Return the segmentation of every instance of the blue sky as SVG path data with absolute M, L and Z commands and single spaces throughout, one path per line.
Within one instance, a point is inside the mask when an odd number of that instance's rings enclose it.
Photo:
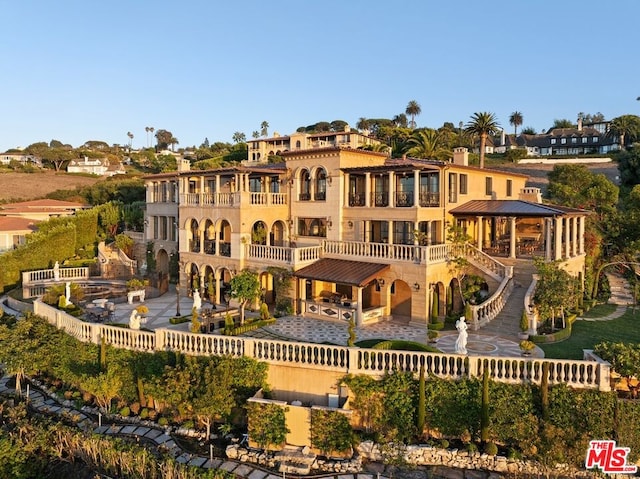
M 360 117 L 389 118 L 404 111 L 409 100 L 418 100 L 423 113 L 416 119 L 418 126 L 440 127 L 445 121 L 466 122 L 475 111 L 491 111 L 509 132 L 508 116 L 515 110 L 523 113 L 524 125 L 540 131 L 549 127 L 555 119 L 576 119 L 578 112 L 603 113 L 608 120 L 623 114 L 640 114 L 640 65 L 638 61 L 640 4 L 637 0 L 618 0 L 609 4 L 592 0 L 402 1 L 359 0 L 283 1 L 116 0 L 101 2 L 82 0 L 0 0 L 1 29 L 0 52 L 3 73 L 0 83 L 0 150 L 55 139 L 77 146 L 90 139 L 125 144 L 128 130 L 134 134 L 133 147 L 147 146 L 145 126 L 170 130 L 183 146 L 199 145 L 205 139 L 231 142 L 234 131 L 244 132 L 248 139 L 264 119 L 270 123 L 269 133 L 289 134 L 300 126 L 341 119 L 354 125 Z

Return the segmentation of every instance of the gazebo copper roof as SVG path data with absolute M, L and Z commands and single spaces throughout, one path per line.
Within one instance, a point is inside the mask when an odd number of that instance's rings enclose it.
M 589 211 L 564 206 L 536 203 L 520 200 L 472 200 L 462 205 L 452 209 L 450 213 L 455 216 L 475 215 L 476 216 L 508 216 L 531 217 L 550 217 L 571 214 L 589 214 Z
M 388 264 L 373 263 L 327 258 L 323 258 L 314 263 L 295 272 L 294 276 L 302 278 L 318 280 L 364 287 L 382 272 L 390 268 Z

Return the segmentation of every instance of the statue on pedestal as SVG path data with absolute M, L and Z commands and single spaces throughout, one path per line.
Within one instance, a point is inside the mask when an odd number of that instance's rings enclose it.
M 140 317 L 137 312 L 134 308 L 131 313 L 129 321 L 129 328 L 132 329 L 139 330 L 141 324 Z
M 458 337 L 455 343 L 455 353 L 460 354 L 467 355 L 467 350 L 466 348 L 468 335 L 467 330 L 467 326 L 464 315 L 456 322 L 456 328 L 458 331 Z

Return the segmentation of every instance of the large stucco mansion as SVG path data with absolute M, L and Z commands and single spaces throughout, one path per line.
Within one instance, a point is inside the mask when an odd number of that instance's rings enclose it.
M 226 285 L 236 273 L 248 267 L 258 273 L 266 302 L 275 303 L 273 267 L 286 268 L 294 273 L 290 294 L 296 314 L 342 321 L 353 319 L 359 325 L 392 317 L 406 317 L 423 324 L 432 318 L 460 308 L 458 300 L 447 300 L 447 290 L 456 287 L 456 275 L 451 260 L 465 255 L 476 273 L 486 279 L 487 302 L 473 307 L 472 323 L 477 328 L 497 314 L 511 291 L 514 259 L 540 255 L 549 260 L 562 260 L 562 266 L 575 276 L 583 277 L 585 251 L 584 238 L 586 211 L 542 203 L 539 189 L 526 187 L 526 175 L 468 166 L 467 150 L 458 148 L 449 162 L 408 158 L 389 158 L 387 154 L 353 147 L 347 131 L 336 140 L 282 137 L 276 140 L 252 140 L 249 160 L 240 166 L 200 171 L 191 170 L 188 160 L 180 160 L 177 172 L 145 176 L 147 205 L 145 239 L 153 243 L 159 271 L 168 272 L 171 255 L 179 253 L 181 291 L 199 286 L 203 295 L 221 304 Z M 447 234 L 452 224 L 462 226 L 473 240 L 462 247 L 450 242 Z M 268 164 L 267 157 L 277 153 L 285 162 Z

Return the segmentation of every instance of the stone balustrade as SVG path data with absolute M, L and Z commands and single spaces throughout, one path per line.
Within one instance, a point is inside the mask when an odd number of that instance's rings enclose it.
M 85 280 L 89 278 L 89 267 L 70 267 L 68 268 L 58 268 L 56 278 L 56 270 L 52 268 L 48 269 L 32 271 L 27 271 L 22 273 L 22 282 L 23 286 L 29 286 L 35 283 L 39 283 L 49 281 L 74 281 Z
M 504 278 L 494 294 L 485 301 L 479 305 L 471 305 L 472 317 L 468 319 L 472 329 L 476 331 L 497 317 L 502 310 L 508 299 L 514 287 L 514 280 L 509 276 Z
M 371 349 L 298 342 L 282 341 L 184 332 L 167 329 L 158 329 L 152 332 L 128 329 L 85 322 L 36 299 L 33 312 L 82 342 L 100 343 L 103 338 L 107 344 L 121 348 L 148 352 L 159 351 L 171 351 L 200 356 L 244 356 L 271 364 L 317 370 L 337 371 L 346 374 L 364 374 L 379 377 L 392 370 L 418 373 L 421 366 L 425 367 L 425 372 L 443 378 L 482 377 L 484 368 L 489 368 L 491 378 L 496 381 L 515 384 L 524 383 L 541 384 L 543 363 L 549 363 L 549 384 L 564 383 L 576 388 L 598 389 L 602 391 L 610 391 L 610 365 L 603 361 L 588 361 L 541 359 L 518 357 L 465 356 L 453 354 Z

